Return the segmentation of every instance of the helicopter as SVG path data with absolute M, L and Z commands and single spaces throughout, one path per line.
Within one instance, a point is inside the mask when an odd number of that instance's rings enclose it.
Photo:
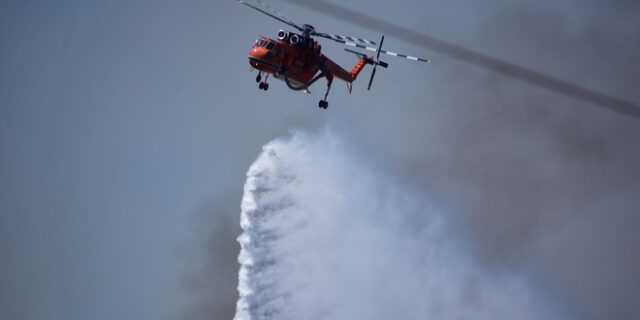
M 318 32 L 314 27 L 308 24 L 298 25 L 278 12 L 262 0 L 252 0 L 260 6 L 249 3 L 245 0 L 235 0 L 238 2 L 294 28 L 297 31 L 280 30 L 277 34 L 277 38 L 259 37 L 253 45 L 249 53 L 249 63 L 252 68 L 258 70 L 256 80 L 260 90 L 269 90 L 269 76 L 285 82 L 288 88 L 295 91 L 304 91 L 310 94 L 309 87 L 322 78 L 327 78 L 327 89 L 322 100 L 317 104 L 320 109 L 328 109 L 327 99 L 335 77 L 347 83 L 348 93 L 352 93 L 352 85 L 366 65 L 374 66 L 366 90 L 370 90 L 378 66 L 388 69 L 389 63 L 380 60 L 380 53 L 420 62 L 430 63 L 431 60 L 383 50 L 384 34 L 378 43 L 366 39 Z M 350 71 L 343 68 L 323 54 L 320 43 L 312 37 L 325 38 L 345 45 L 374 52 L 375 56 L 368 56 L 364 53 L 346 48 L 343 50 L 355 54 L 359 59 Z

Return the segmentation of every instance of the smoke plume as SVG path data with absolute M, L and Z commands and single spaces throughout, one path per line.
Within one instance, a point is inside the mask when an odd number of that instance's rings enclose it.
M 241 244 L 239 281 L 236 320 L 289 319 L 492 319 L 557 319 L 566 317 L 547 300 L 546 292 L 532 286 L 526 274 L 518 270 L 490 270 L 474 259 L 464 242 L 464 235 L 452 233 L 441 210 L 398 186 L 357 156 L 350 145 L 326 129 L 318 134 L 295 133 L 289 138 L 275 140 L 264 146 L 262 153 L 248 171 L 242 202 L 241 225 L 243 232 L 237 241 Z
M 554 76 L 472 50 L 463 47 L 401 26 L 348 8 L 334 3 L 322 0 L 308 1 L 288 0 L 291 2 L 358 25 L 390 35 L 408 42 L 417 44 L 425 48 L 430 49 L 445 56 L 500 74 L 564 95 L 578 99 L 623 115 L 640 118 L 640 104 L 592 89 L 573 82 L 564 80 Z

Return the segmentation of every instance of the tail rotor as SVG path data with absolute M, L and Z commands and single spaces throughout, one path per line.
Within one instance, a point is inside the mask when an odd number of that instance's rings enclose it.
M 384 39 L 384 35 L 383 35 L 380 41 L 377 51 L 376 57 L 375 60 L 371 63 L 373 64 L 373 68 L 371 76 L 368 85 L 367 90 L 370 90 L 376 71 L 377 66 L 379 65 L 382 67 L 386 68 L 388 67 L 388 63 L 379 60 Z

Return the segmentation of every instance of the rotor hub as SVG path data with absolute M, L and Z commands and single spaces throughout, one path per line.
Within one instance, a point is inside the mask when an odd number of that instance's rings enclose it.
M 315 28 L 312 26 L 308 24 L 303 24 L 302 27 L 303 30 L 301 31 L 306 35 L 308 35 L 314 32 L 315 32 Z

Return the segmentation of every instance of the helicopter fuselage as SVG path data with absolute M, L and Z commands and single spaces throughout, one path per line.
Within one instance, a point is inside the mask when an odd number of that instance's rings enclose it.
M 324 77 L 331 81 L 334 76 L 348 83 L 353 82 L 366 63 L 365 58 L 358 62 L 350 72 L 346 70 L 322 54 L 320 45 L 314 39 L 293 33 L 289 33 L 282 30 L 278 33 L 278 39 L 273 39 L 266 37 L 261 37 L 256 40 L 249 54 L 249 62 L 252 67 L 262 72 L 272 75 L 277 79 L 284 80 L 291 89 L 298 90 L 306 89 L 319 78 Z

